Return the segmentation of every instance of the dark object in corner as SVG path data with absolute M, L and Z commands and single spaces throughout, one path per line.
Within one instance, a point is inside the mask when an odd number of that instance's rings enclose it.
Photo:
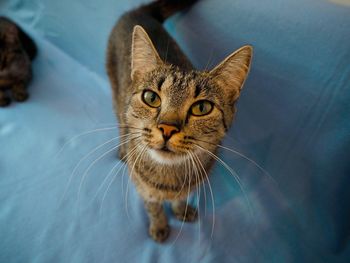
M 37 53 L 37 49 L 35 44 L 31 38 L 18 26 L 14 22 L 9 19 L 4 17 L 0 17 L 0 107 L 4 107 L 10 104 L 11 100 L 9 94 L 12 93 L 12 98 L 19 102 L 25 101 L 29 97 L 26 88 L 32 77 L 31 61 L 34 59 Z

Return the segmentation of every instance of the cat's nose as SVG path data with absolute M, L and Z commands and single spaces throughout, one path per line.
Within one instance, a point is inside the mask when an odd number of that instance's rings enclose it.
M 158 127 L 161 131 L 163 135 L 164 139 L 164 140 L 168 140 L 174 134 L 179 132 L 179 128 L 176 126 L 172 124 L 164 123 L 162 123 L 158 125 Z

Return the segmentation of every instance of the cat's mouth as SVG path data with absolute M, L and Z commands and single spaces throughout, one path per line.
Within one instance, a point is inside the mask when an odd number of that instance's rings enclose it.
M 168 145 L 164 145 L 161 149 L 159 149 L 160 152 L 167 153 L 175 153 L 166 146 Z
M 149 153 L 153 160 L 154 160 L 162 164 L 173 165 L 178 163 L 182 163 L 185 160 L 184 155 L 178 152 L 170 147 L 166 145 L 164 145 L 160 148 L 156 148 L 150 147 L 149 149 Z
M 166 158 L 171 158 L 179 154 L 179 153 L 174 146 L 168 143 L 163 143 L 163 145 L 159 145 L 154 147 L 151 147 L 157 154 Z

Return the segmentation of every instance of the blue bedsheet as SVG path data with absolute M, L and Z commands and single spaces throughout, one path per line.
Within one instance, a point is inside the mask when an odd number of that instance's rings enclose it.
M 162 245 L 154 243 L 147 235 L 147 220 L 141 201 L 123 169 L 110 171 L 117 164 L 116 153 L 111 149 L 118 143 L 115 117 L 113 113 L 109 85 L 104 68 L 105 49 L 108 35 L 115 21 L 124 11 L 139 5 L 141 1 L 81 1 L 3 0 L 0 4 L 0 14 L 9 16 L 34 37 L 39 47 L 39 55 L 33 64 L 34 78 L 29 89 L 30 99 L 22 104 L 14 103 L 8 108 L 0 109 L 0 262 L 245 262 L 350 262 L 350 44 L 350 2 L 345 0 L 283 0 L 277 1 L 239 0 L 201 0 L 189 11 L 175 16 L 167 21 L 165 26 L 198 68 L 212 67 L 232 51 L 244 44 L 252 44 L 255 49 L 252 69 L 238 105 L 238 115 L 223 145 L 246 155 L 267 171 L 266 173 L 245 158 L 226 150 L 220 151 L 220 157 L 234 169 L 231 175 L 221 164 L 216 166 L 210 178 L 215 206 L 213 206 L 208 184 L 200 193 L 200 222 L 182 225 L 171 217 L 172 233 L 169 241 Z M 190 200 L 195 205 L 198 200 L 195 194 Z M 239 176 L 242 186 L 238 185 L 234 176 Z

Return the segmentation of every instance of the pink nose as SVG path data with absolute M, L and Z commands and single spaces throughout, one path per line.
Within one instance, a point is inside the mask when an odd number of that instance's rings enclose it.
M 164 139 L 168 139 L 174 134 L 180 131 L 179 130 L 177 127 L 170 125 L 164 124 L 160 124 L 159 123 L 158 128 L 162 131 Z

